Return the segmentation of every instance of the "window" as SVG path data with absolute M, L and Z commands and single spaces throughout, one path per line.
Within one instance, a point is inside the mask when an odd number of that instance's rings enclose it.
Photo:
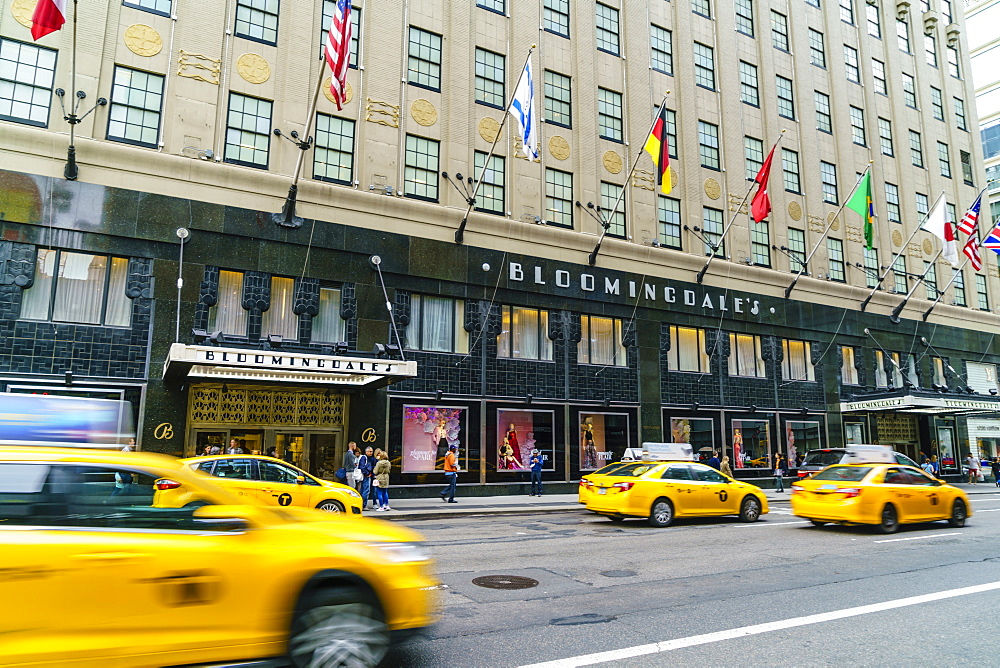
M 731 352 L 728 363 L 729 367 L 729 375 L 733 376 L 756 377 L 762 378 L 766 377 L 766 369 L 762 354 L 760 336 L 730 333 L 730 344 Z
M 277 35 L 279 4 L 279 0 L 237 0 L 235 30 L 236 36 L 271 45 L 277 45 Z
M 572 112 L 571 81 L 570 77 L 545 69 L 544 82 L 544 109 L 546 122 L 569 128 L 572 127 Z
M 272 334 L 279 335 L 283 341 L 297 341 L 299 337 L 298 332 L 298 316 L 293 313 L 295 280 L 291 278 L 273 276 L 271 280 L 270 301 L 270 307 L 262 313 L 261 338 L 263 339 Z
M 839 203 L 836 170 L 836 165 L 821 160 L 820 167 L 824 202 L 835 204 Z
M 129 0 L 122 2 L 123 5 L 159 14 L 166 16 L 170 16 L 171 6 L 171 0 Z
M 47 128 L 57 51 L 0 37 L 0 119 L 14 121 Z
M 964 273 L 958 269 L 953 268 L 954 276 L 953 284 L 954 298 L 955 305 L 964 307 L 967 306 L 967 300 L 964 277 Z
M 598 50 L 604 51 L 616 56 L 620 55 L 619 34 L 619 10 L 597 2 L 596 7 L 596 37 Z
M 941 11 L 945 18 L 945 24 L 949 24 L 953 23 L 953 13 L 951 0 L 942 0 L 941 5 Z
M 775 48 L 785 51 L 790 51 L 787 18 L 784 14 L 771 10 L 772 43 Z
M 820 0 L 806 0 L 806 4 L 819 8 L 821 5 Z
M 805 231 L 801 229 L 793 228 L 788 228 L 788 247 L 789 255 L 794 259 L 790 264 L 791 271 L 797 271 L 805 266 L 806 254 Z
M 941 142 L 937 142 L 939 162 L 940 172 L 943 177 L 950 178 L 952 176 L 951 172 L 949 152 L 949 148 L 947 144 Z
M 581 339 L 578 345 L 578 364 L 594 364 L 614 366 L 626 366 L 627 362 L 626 350 L 622 342 L 622 320 L 615 318 L 581 315 Z
M 915 205 L 918 215 L 923 216 L 927 214 L 929 210 L 929 204 L 927 195 L 917 192 L 915 195 Z
M 711 13 L 710 0 L 692 0 L 692 11 L 705 17 L 711 18 Z
M 673 74 L 672 51 L 672 32 L 653 24 L 650 25 L 651 65 L 653 69 L 668 74 Z
M 695 42 L 694 45 L 694 57 L 695 79 L 696 84 L 703 87 L 711 90 L 715 90 L 714 56 L 714 52 L 711 47 Z
M 797 152 L 782 148 L 782 164 L 785 190 L 790 192 L 799 193 L 801 192 L 799 169 L 799 160 Z
M 927 299 L 932 300 L 936 299 L 938 295 L 936 273 L 936 265 L 924 260 L 924 281 Z
M 621 197 L 622 191 L 622 186 L 615 184 L 601 181 L 601 206 L 607 216 L 614 210 L 616 205 Z M 614 215 L 608 220 L 609 224 L 608 235 L 621 238 L 626 237 L 626 226 L 625 203 L 623 197 Z
M 208 332 L 221 331 L 226 335 L 242 337 L 247 337 L 248 317 L 248 312 L 242 307 L 244 274 L 240 272 L 221 270 L 219 276 L 217 302 L 209 311 Z
M 958 48 L 949 45 L 946 50 L 949 74 L 956 78 L 961 78 L 961 74 L 959 62 Z
M 406 135 L 406 144 L 404 179 L 404 194 L 410 197 L 432 201 L 438 201 L 439 145 L 437 141 L 412 135 Z
M 410 297 L 410 321 L 405 330 L 405 335 L 408 348 L 434 352 L 467 353 L 469 345 L 469 333 L 464 329 L 465 315 L 465 300 L 414 294 Z
M 771 267 L 769 229 L 769 225 L 766 220 L 759 223 L 753 223 L 750 227 L 751 253 L 751 260 L 754 265 L 766 267 Z
M 505 0 L 476 0 L 477 6 L 486 9 L 493 11 L 500 14 L 505 14 Z
M 314 156 L 314 179 L 351 185 L 353 181 L 353 154 L 355 127 L 355 121 L 321 113 L 317 114 Z
M 477 47 L 475 53 L 475 82 L 476 102 L 498 108 L 504 108 L 506 102 L 504 84 L 505 56 Z
M 876 59 L 871 59 L 872 69 L 872 73 L 875 93 L 888 96 L 887 82 L 884 63 Z
M 947 387 L 948 381 L 945 371 L 945 359 L 938 357 L 932 357 L 933 367 L 933 386 L 943 386 Z
M 854 24 L 854 19 L 853 0 L 839 0 L 840 10 L 840 19 L 845 22 L 850 24 Z
M 739 63 L 739 73 L 741 96 L 741 101 L 752 106 L 759 106 L 759 91 L 757 70 L 756 66 L 741 60 Z
M 881 30 L 879 8 L 876 4 L 870 4 L 866 2 L 866 14 L 868 34 L 876 38 L 881 39 Z
M 810 28 L 808 32 L 810 55 L 811 64 L 824 68 L 826 67 L 826 63 L 824 37 L 823 33 Z
M 669 330 L 670 342 L 670 347 L 667 353 L 667 366 L 669 371 L 704 373 L 710 373 L 710 357 L 706 352 L 706 335 L 704 329 L 675 326 L 670 326 Z
M 875 288 L 878 283 L 878 279 L 881 275 L 880 267 L 878 263 L 877 248 L 863 248 L 864 264 L 866 279 L 866 287 L 871 288 Z
M 350 16 L 352 27 L 349 66 L 353 68 L 357 68 L 359 63 L 359 49 L 361 26 L 361 9 L 357 7 L 351 6 Z M 320 57 L 323 58 L 323 50 L 322 45 L 324 45 L 328 34 L 337 2 L 337 0 L 323 0 L 323 9 L 320 39 Z
M 544 0 L 543 26 L 546 31 L 568 38 L 569 34 L 570 12 L 569 0 Z
M 755 37 L 753 7 L 752 0 L 735 0 L 736 26 L 737 31 L 751 37 Z
M 960 151 L 960 160 L 962 168 L 963 178 L 965 184 L 970 186 L 974 185 L 971 153 L 964 151 Z
M 762 140 L 747 136 L 744 136 L 744 143 L 746 180 L 753 180 L 756 176 L 763 164 L 763 144 Z
M 601 138 L 621 143 L 623 140 L 622 97 L 620 93 L 603 88 L 598 88 L 598 94 L 599 133 Z
M 828 95 L 818 91 L 814 91 L 814 97 L 816 112 L 817 129 L 823 132 L 832 133 L 832 119 L 830 107 L 830 99 Z
M 659 243 L 663 246 L 676 249 L 681 249 L 681 233 L 680 200 L 658 195 Z
M 849 114 L 852 131 L 852 142 L 861 146 L 867 146 L 863 110 L 857 107 L 850 106 Z
M 980 310 L 989 311 L 990 309 L 989 305 L 986 281 L 986 277 L 977 273 L 975 276 L 976 280 L 976 284 L 978 307 Z
M 271 131 L 272 102 L 231 92 L 229 99 L 225 153 L 225 162 L 267 169 Z
M 700 166 L 718 170 L 720 165 L 718 126 L 704 121 L 698 120 L 699 134 L 700 160 Z
M 899 194 L 898 187 L 891 183 L 885 182 L 885 194 L 887 213 L 887 217 L 890 222 L 901 222 L 900 213 Z
M 875 385 L 879 388 L 888 388 L 888 379 L 885 368 L 885 356 L 881 350 L 875 350 Z
M 703 207 L 703 219 L 702 223 L 703 235 L 705 241 L 704 248 L 705 255 L 716 255 L 721 257 L 725 257 L 725 249 L 724 240 L 722 240 L 723 226 L 723 214 L 721 210 L 707 207 Z
M 894 290 L 900 294 L 906 294 L 908 291 L 908 277 L 906 273 L 905 256 L 901 255 L 894 260 L 892 267 L 894 275 Z
M 841 346 L 841 352 L 842 362 L 841 373 L 842 385 L 860 385 L 858 369 L 855 365 L 855 348 L 848 346 Z
M 910 48 L 910 43 L 908 25 L 905 21 L 898 20 L 896 21 L 897 33 L 897 44 L 899 50 L 905 53 L 911 53 Z
M 546 200 L 545 223 L 569 228 L 573 228 L 573 177 L 572 173 L 546 168 Z
M 676 116 L 675 111 L 669 109 L 665 109 L 666 126 L 665 131 L 667 136 L 669 156 L 672 158 L 677 158 L 677 146 L 678 140 L 676 132 Z M 654 108 L 654 116 L 656 112 L 658 108 Z
M 440 90 L 442 49 L 442 36 L 411 26 L 409 30 L 408 61 L 408 83 L 436 91 Z
M 793 120 L 795 119 L 794 102 L 794 96 L 792 80 L 776 74 L 777 107 L 779 115 Z
M 923 168 L 924 164 L 922 152 L 922 141 L 920 133 L 909 129 L 909 134 L 911 153 L 911 161 L 913 165 L 918 167 Z
M 881 153 L 891 157 L 894 155 L 891 121 L 887 119 L 879 117 L 878 120 L 879 136 Z
M 502 318 L 501 331 L 497 338 L 498 356 L 504 358 L 540 360 L 552 360 L 552 344 L 548 336 L 548 311 L 507 305 L 501 307 Z
M 842 282 L 846 281 L 843 243 L 840 239 L 827 238 L 827 247 L 829 259 L 829 278 L 835 281 Z
M 968 127 L 964 100 L 956 97 L 957 98 L 953 98 L 954 108 L 954 112 L 956 119 L 956 126 L 961 130 L 968 131 Z
M 860 83 L 860 75 L 858 51 L 854 48 L 844 44 L 844 53 L 846 73 L 847 80 L 856 83 Z
M 924 34 L 925 50 L 925 55 L 926 63 L 930 66 L 937 68 L 938 66 L 936 40 L 935 36 L 932 34 Z
M 312 319 L 311 342 L 337 343 L 346 341 L 345 321 L 341 316 L 341 302 L 342 296 L 340 288 L 320 287 L 319 296 L 318 312 Z
M 932 86 L 930 88 L 932 104 L 932 110 L 934 118 L 941 121 L 944 121 L 944 110 L 942 92 L 941 90 Z
M 784 356 L 782 363 L 782 375 L 785 380 L 796 381 L 815 381 L 815 370 L 811 360 L 811 343 L 797 340 L 783 339 L 782 344 Z
M 31 287 L 23 291 L 20 317 L 26 319 L 121 327 L 129 327 L 132 307 L 132 302 L 125 294 L 129 263 L 127 259 L 51 249 L 38 249 L 34 281 Z
M 111 94 L 107 135 L 108 139 L 154 148 L 158 146 L 164 76 L 116 66 L 114 72 L 114 80 Z
M 491 155 L 487 164 L 487 152 L 476 151 L 474 158 L 474 173 L 478 176 L 481 172 L 483 176 L 476 200 L 476 210 L 501 215 L 505 214 L 505 157 L 501 155 Z

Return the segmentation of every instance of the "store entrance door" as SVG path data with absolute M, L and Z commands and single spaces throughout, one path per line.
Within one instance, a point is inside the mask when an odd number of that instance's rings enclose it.
M 340 430 L 317 432 L 292 431 L 275 433 L 274 442 L 278 457 L 318 477 L 332 480 L 343 456 Z

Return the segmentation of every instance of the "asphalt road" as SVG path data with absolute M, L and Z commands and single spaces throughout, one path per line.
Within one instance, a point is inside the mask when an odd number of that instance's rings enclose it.
M 964 528 L 951 528 L 944 522 L 903 527 L 897 535 L 880 536 L 865 528 L 815 527 L 791 515 L 787 503 L 776 503 L 760 523 L 743 524 L 734 518 L 681 520 L 668 529 L 654 529 L 637 520 L 618 524 L 580 511 L 514 517 L 465 517 L 405 522 L 427 537 L 443 584 L 441 621 L 425 636 L 393 652 L 386 664 L 402 666 L 520 666 L 561 660 L 557 665 L 658 666 L 670 665 L 739 666 L 941 666 L 964 665 L 1000 666 L 1000 493 L 971 496 L 975 515 Z M 476 587 L 472 579 L 489 575 L 514 575 L 538 580 L 537 586 L 516 591 Z

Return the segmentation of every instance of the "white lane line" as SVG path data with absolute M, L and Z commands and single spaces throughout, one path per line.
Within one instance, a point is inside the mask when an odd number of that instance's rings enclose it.
M 749 524 L 742 524 L 732 525 L 736 528 L 745 528 L 762 527 L 777 526 L 795 524 L 803 524 L 808 522 L 806 521 L 791 521 L 789 522 L 760 522 Z
M 1000 512 L 1000 509 L 979 509 L 974 511 L 976 514 L 986 512 Z
M 682 638 L 556 660 L 526 665 L 520 668 L 573 668 L 641 656 L 666 652 L 689 647 L 798 627 L 906 607 L 936 601 L 1000 589 L 1000 581 L 988 583 L 899 599 L 800 617 Z
M 915 540 L 931 538 L 947 537 L 948 536 L 962 535 L 962 532 L 952 532 L 954 533 L 935 534 L 920 536 L 879 540 L 873 541 L 873 543 L 886 543 Z

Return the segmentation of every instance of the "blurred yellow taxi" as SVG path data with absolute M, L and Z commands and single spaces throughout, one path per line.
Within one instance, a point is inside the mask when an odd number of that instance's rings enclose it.
M 919 468 L 891 463 L 852 463 L 830 466 L 806 479 L 800 480 L 792 486 L 791 507 L 794 515 L 808 519 L 817 526 L 829 523 L 874 525 L 883 533 L 894 533 L 901 524 L 946 520 L 952 527 L 962 527 L 972 512 L 968 498 L 962 490 L 930 476 Z
M 155 454 L 58 448 L 0 447 L 0 587 L 5 599 L 0 611 L 0 665 L 117 667 L 245 663 L 264 660 L 297 666 L 377 665 L 393 642 L 433 622 L 437 582 L 430 571 L 431 563 L 415 532 L 373 519 L 329 515 L 309 509 L 241 505 L 240 500 L 178 460 Z M 194 503 L 182 508 L 161 507 L 157 498 L 176 484 L 189 490 Z
M 586 503 L 590 496 L 596 477 L 603 475 L 626 464 L 628 462 L 615 462 L 604 466 L 597 470 L 581 477 L 579 484 L 578 495 L 578 502 L 582 504 Z
M 275 458 L 263 456 L 239 455 L 219 455 L 198 457 L 181 460 L 193 470 L 213 476 L 214 482 L 239 497 L 241 503 L 314 508 L 331 513 L 346 513 L 360 516 L 363 506 L 361 496 L 356 490 L 349 486 L 317 478 L 298 468 Z M 164 489 L 157 502 L 170 507 L 180 507 L 191 502 L 189 491 L 183 486 L 168 490 Z

